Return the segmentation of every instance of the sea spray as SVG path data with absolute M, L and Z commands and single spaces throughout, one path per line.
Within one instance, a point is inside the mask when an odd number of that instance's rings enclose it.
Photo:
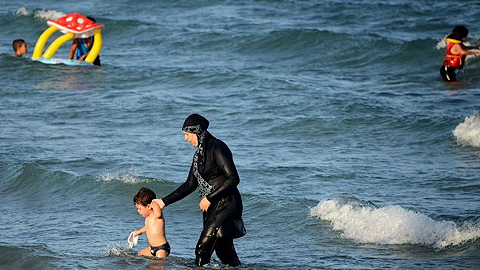
M 101 180 L 106 182 L 117 181 L 118 181 L 129 184 L 133 184 L 145 182 L 148 182 L 152 179 L 146 178 L 142 178 L 132 171 L 128 171 L 130 172 L 118 173 L 105 173 L 101 175 Z
M 466 146 L 480 147 L 480 115 L 476 112 L 473 114 L 465 118 L 464 122 L 459 124 L 452 132 L 457 141 L 459 145 Z
M 437 221 L 423 214 L 394 205 L 378 208 L 358 205 L 351 203 L 342 204 L 337 200 L 324 200 L 314 207 L 310 209 L 310 217 L 317 218 L 331 222 L 334 230 L 341 231 L 343 237 L 362 243 L 385 244 L 416 244 L 430 246 L 440 249 L 450 246 L 459 245 L 468 241 L 472 241 L 480 238 L 480 225 L 466 224 L 460 227 L 455 223 L 451 221 Z
M 127 244 L 117 243 L 111 243 L 113 244 L 108 244 L 106 250 L 105 254 L 108 256 L 123 256 L 132 253 L 128 247 Z
M 65 13 L 59 11 L 53 10 L 35 10 L 33 13 L 33 17 L 36 18 L 47 20 L 53 19 L 54 20 L 66 15 Z M 32 14 L 27 8 L 23 7 L 21 7 L 15 11 L 15 14 L 19 16 L 28 16 Z

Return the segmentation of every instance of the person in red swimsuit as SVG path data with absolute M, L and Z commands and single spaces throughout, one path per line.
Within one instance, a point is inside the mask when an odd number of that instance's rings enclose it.
M 446 37 L 445 41 L 447 45 L 446 52 L 446 56 L 440 69 L 440 73 L 443 79 L 448 82 L 453 82 L 457 80 L 456 75 L 459 70 L 463 68 L 467 54 L 468 55 L 480 56 L 480 52 L 473 52 L 468 50 L 475 49 L 480 49 L 480 46 L 467 46 L 463 44 L 466 40 L 469 31 L 465 26 L 459 25 L 454 28 L 450 34 Z

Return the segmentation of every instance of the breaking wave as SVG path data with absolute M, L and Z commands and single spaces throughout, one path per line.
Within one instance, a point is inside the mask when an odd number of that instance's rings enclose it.
M 480 238 L 480 224 L 476 224 L 466 223 L 459 225 L 452 221 L 440 220 L 435 220 L 423 214 L 394 205 L 378 208 L 371 205 L 360 205 L 352 202 L 342 203 L 338 200 L 324 200 L 314 207 L 310 209 L 310 217 L 315 218 L 330 222 L 334 230 L 342 232 L 342 237 L 348 238 L 360 243 L 364 243 L 386 245 L 409 244 L 430 246 L 437 249 L 442 249 L 447 247 L 460 245 L 470 241 L 474 241 Z

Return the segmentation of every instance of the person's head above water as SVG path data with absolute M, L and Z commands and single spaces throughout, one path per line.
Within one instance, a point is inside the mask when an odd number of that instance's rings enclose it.
M 143 187 L 137 192 L 133 199 L 134 204 L 138 204 L 144 206 L 145 206 L 149 205 L 152 201 L 152 200 L 156 198 L 156 194 L 151 190 L 147 188 Z
M 453 28 L 452 33 L 454 33 L 458 34 L 460 38 L 466 38 L 468 35 L 469 31 L 465 26 L 461 25 L 458 25 Z
M 205 118 L 202 116 L 198 114 L 191 114 L 191 115 L 187 117 L 183 124 L 182 129 L 184 131 L 191 133 L 199 134 L 207 130 L 209 126 L 209 121 Z
M 14 56 L 19 57 L 24 56 L 27 52 L 27 45 L 24 39 L 17 39 L 12 42 L 12 47 L 15 53 Z
M 182 129 L 182 131 L 185 137 L 185 140 L 191 143 L 193 147 L 198 147 L 199 143 L 199 136 L 203 135 L 207 130 L 209 126 L 209 121 L 205 118 L 202 116 L 198 114 L 191 114 L 191 115 L 187 117 L 183 124 Z

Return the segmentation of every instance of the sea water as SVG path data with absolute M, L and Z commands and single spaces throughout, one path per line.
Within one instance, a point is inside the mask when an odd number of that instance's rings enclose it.
M 186 180 L 195 149 L 182 139 L 181 125 L 190 113 L 200 113 L 210 120 L 210 132 L 230 146 L 239 174 L 247 236 L 234 241 L 243 269 L 480 269 L 480 61 L 470 57 L 458 84 L 444 84 L 438 72 L 445 53 L 443 39 L 456 24 L 464 24 L 470 29 L 469 44 L 480 44 L 479 1 L 467 0 L 455 3 L 446 0 L 262 1 L 245 0 L 235 1 L 76 1 L 3 1 L 0 10 L 0 269 L 193 269 L 195 246 L 202 227 L 196 193 L 164 209 L 167 237 L 172 247 L 171 256 L 164 261 L 135 257 L 135 253 L 148 245 L 144 235 L 131 251 L 126 240 L 130 232 L 143 226 L 143 219 L 137 212 L 131 199 L 142 185 L 152 189 L 162 198 Z M 30 57 L 37 39 L 47 27 L 46 21 L 74 12 L 90 15 L 105 26 L 100 67 L 76 67 L 46 64 L 12 56 L 11 42 L 18 37 L 27 40 Z M 67 58 L 69 43 L 61 47 L 54 57 Z M 215 254 L 209 269 L 224 269 Z

